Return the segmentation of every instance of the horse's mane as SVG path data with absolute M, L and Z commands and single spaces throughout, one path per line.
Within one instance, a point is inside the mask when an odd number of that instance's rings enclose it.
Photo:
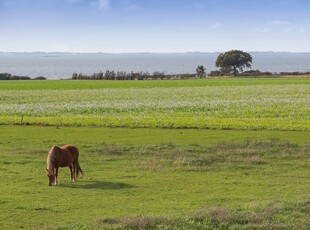
M 49 172 L 50 175 L 54 175 L 54 168 L 56 157 L 55 153 L 60 150 L 60 147 L 56 146 L 53 146 L 49 152 L 48 154 L 47 161 L 47 168 Z

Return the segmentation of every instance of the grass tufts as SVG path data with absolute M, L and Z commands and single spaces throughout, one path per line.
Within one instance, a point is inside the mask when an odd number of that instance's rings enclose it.
M 120 229 L 147 230 L 150 229 L 182 229 L 186 230 L 195 229 L 268 229 L 290 229 L 294 228 L 303 229 L 307 229 L 307 223 L 301 221 L 298 225 L 294 224 L 294 219 L 299 217 L 296 214 L 301 208 L 287 203 L 278 203 L 274 202 L 269 204 L 264 208 L 260 210 L 254 210 L 250 212 L 234 211 L 224 207 L 213 207 L 200 209 L 196 211 L 191 215 L 181 218 L 152 217 L 148 216 L 136 217 L 108 218 L 97 222 L 97 226 L 93 229 Z M 295 217 L 290 216 L 291 213 L 295 213 Z M 307 216 L 304 213 L 304 218 Z

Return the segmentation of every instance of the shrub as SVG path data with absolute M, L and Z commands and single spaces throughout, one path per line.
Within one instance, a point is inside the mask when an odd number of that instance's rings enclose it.
M 33 78 L 33 80 L 48 80 L 44 77 L 42 76 L 38 76 L 40 77 Z
M 9 73 L 0 73 L 0 80 L 30 80 L 31 78 L 27 76 L 21 76 L 13 75 Z

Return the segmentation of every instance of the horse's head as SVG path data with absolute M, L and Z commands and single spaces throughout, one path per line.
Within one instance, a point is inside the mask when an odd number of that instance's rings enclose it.
M 54 173 L 51 173 L 47 168 L 46 171 L 49 182 L 48 181 L 49 186 L 55 185 L 56 183 L 56 178 Z

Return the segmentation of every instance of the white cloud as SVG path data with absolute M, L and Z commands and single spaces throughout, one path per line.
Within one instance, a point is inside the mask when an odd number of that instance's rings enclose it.
M 268 25 L 279 26 L 286 26 L 291 25 L 291 23 L 287 21 L 279 20 L 271 20 L 273 21 L 268 21 L 267 23 Z
M 294 27 L 291 22 L 287 21 L 279 20 L 271 20 L 273 21 L 268 21 L 266 24 L 270 27 L 271 27 L 272 30 L 276 30 L 288 33 L 291 32 L 292 32 L 292 27 L 291 29 L 292 25 Z

